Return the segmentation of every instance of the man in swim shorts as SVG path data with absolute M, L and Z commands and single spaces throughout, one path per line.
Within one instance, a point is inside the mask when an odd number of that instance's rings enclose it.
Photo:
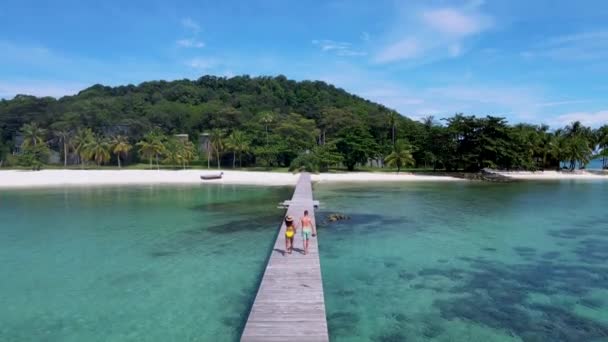
M 290 254 L 292 253 L 293 247 L 293 243 L 294 237 L 296 233 L 296 229 L 294 225 L 294 220 L 293 216 L 289 215 L 285 218 L 286 229 L 285 232 L 285 250 Z
M 308 254 L 309 241 L 311 237 L 316 237 L 316 228 L 309 215 L 308 210 L 304 210 L 304 215 L 301 219 L 302 235 L 303 241 L 304 255 Z

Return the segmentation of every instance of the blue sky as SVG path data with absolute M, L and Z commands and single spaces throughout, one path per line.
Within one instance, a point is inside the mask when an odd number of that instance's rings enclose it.
M 132 84 L 155 79 L 195 79 L 204 74 L 227 76 L 240 75 L 283 75 L 295 79 L 320 79 L 387 106 L 413 118 L 434 115 L 439 118 L 456 113 L 505 116 L 512 122 L 546 123 L 556 127 L 577 119 L 595 127 L 608 121 L 608 3 L 604 1 L 482 1 L 358 1 L 352 0 L 306 1 L 271 0 L 231 1 L 54 1 L 4 0 L 0 6 L 0 97 L 11 98 L 17 93 L 57 96 L 70 94 L 96 83 L 109 85 Z

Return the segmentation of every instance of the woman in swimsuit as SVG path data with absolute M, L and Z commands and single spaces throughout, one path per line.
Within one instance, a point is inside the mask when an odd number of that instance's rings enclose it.
M 304 254 L 308 254 L 309 241 L 312 235 L 313 237 L 316 236 L 316 228 L 312 221 L 311 217 L 309 215 L 308 210 L 304 210 L 304 215 L 301 219 L 302 235 L 303 240 Z
M 292 253 L 293 247 L 293 243 L 294 237 L 296 233 L 296 229 L 294 225 L 294 218 L 290 215 L 288 215 L 285 219 L 286 228 L 285 233 L 285 250 L 290 254 Z

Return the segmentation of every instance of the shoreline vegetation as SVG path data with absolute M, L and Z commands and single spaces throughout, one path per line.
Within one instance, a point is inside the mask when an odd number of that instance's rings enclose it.
M 547 125 L 511 124 L 499 116 L 478 117 L 461 113 L 438 120 L 431 116 L 415 121 L 395 111 L 320 81 L 293 81 L 283 77 L 250 77 L 246 75 L 231 78 L 204 76 L 196 80 L 156 81 L 117 87 L 94 85 L 74 95 L 59 98 L 18 95 L 9 100 L 0 100 L 0 167 L 21 167 L 37 170 L 54 165 L 88 167 L 114 165 L 120 167 L 146 163 L 150 169 L 165 166 L 187 169 L 192 165 L 218 169 L 283 168 L 292 171 L 325 172 L 331 169 L 345 169 L 349 171 L 390 168 L 399 171 L 410 168 L 447 172 L 478 172 L 487 168 L 513 171 L 568 170 L 585 169 L 593 158 L 601 159 L 603 169 L 608 169 L 608 125 L 593 129 L 577 121 L 551 131 Z

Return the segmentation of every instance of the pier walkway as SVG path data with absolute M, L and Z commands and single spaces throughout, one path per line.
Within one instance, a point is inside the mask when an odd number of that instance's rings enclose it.
M 304 210 L 308 210 L 314 223 L 314 207 L 316 203 L 313 199 L 310 174 L 302 173 L 297 184 L 291 201 L 287 201 L 288 207 L 286 215 L 293 215 L 297 223 L 298 231 L 294 239 L 294 250 L 292 254 L 287 254 L 285 250 L 285 226 L 283 222 L 267 265 L 259 288 L 241 338 L 241 342 L 303 341 L 329 341 L 328 334 L 317 238 L 310 239 L 308 255 L 303 255 L 303 247 L 299 219 L 303 214 Z

